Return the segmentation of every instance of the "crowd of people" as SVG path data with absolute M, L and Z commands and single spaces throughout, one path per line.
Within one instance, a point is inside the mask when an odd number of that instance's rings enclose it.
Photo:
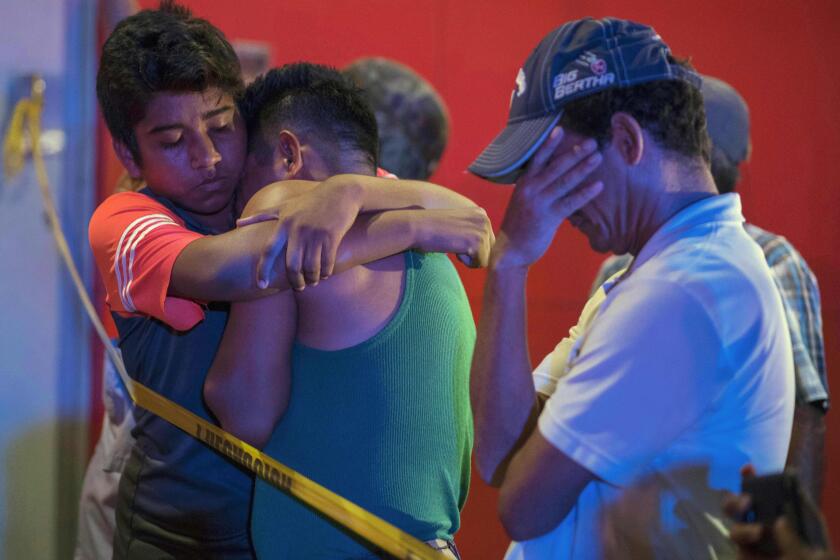
M 407 67 L 385 59 L 360 59 L 342 71 L 306 61 L 270 69 L 246 86 L 235 51 L 218 28 L 170 1 L 119 20 L 103 46 L 96 88 L 101 111 L 133 187 L 106 198 L 90 219 L 90 243 L 119 335 L 117 342 L 130 377 L 400 528 L 448 558 L 461 558 L 455 543 L 474 459 L 480 478 L 499 488 L 499 516 L 511 540 L 508 559 L 832 557 L 811 498 L 821 493 L 823 416 L 829 404 L 817 282 L 801 255 L 782 237 L 745 222 L 737 189 L 739 164 L 750 155 L 747 105 L 732 87 L 676 57 L 651 26 L 614 18 L 576 20 L 559 25 L 538 44 L 517 74 L 506 126 L 468 169 L 491 182 L 515 185 L 503 219 L 495 228 L 474 201 L 428 181 L 448 141 L 448 111 L 434 88 Z M 376 558 L 375 548 L 151 412 L 135 407 L 115 388 L 106 428 L 85 480 L 76 558 Z M 526 286 L 529 269 L 543 257 L 564 221 L 585 235 L 594 251 L 621 256 L 606 260 L 577 324 L 535 368 L 527 348 Z M 757 495 L 739 495 L 742 486 L 784 469 L 796 466 L 802 489 L 780 505 L 782 517 L 763 518 Z M 481 316 L 477 327 L 456 269 L 446 252 L 468 266 L 488 268 Z

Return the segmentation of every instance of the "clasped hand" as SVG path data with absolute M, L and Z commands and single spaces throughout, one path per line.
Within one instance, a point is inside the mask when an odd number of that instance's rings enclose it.
M 290 286 L 296 290 L 303 290 L 306 285 L 314 285 L 333 274 L 339 244 L 358 216 L 361 205 L 357 193 L 344 182 L 327 179 L 310 191 L 285 201 L 281 207 L 237 221 L 239 227 L 270 220 L 278 220 L 277 226 L 265 246 L 257 263 L 257 282 L 260 289 L 268 286 L 276 262 L 285 250 L 286 275 Z

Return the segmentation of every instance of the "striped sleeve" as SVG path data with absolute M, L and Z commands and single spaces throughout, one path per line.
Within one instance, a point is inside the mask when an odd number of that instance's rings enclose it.
M 790 332 L 797 384 L 797 401 L 805 403 L 811 403 L 826 411 L 829 406 L 829 389 L 826 369 L 820 295 L 817 279 L 799 252 L 784 237 L 766 231 L 748 223 L 746 230 L 762 249 L 783 302 Z
M 89 238 L 98 268 L 107 292 L 107 302 L 111 310 L 126 316 L 150 316 L 160 320 L 177 330 L 188 330 L 204 318 L 202 307 L 193 301 L 167 296 L 172 269 L 179 254 L 189 243 L 204 236 L 188 229 L 180 218 L 166 207 L 144 194 L 127 192 L 112 195 L 95 211 L 89 226 Z

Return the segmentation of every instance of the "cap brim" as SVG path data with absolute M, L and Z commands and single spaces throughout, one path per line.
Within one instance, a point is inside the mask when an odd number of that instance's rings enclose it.
M 521 121 L 507 125 L 468 168 L 470 172 L 493 182 L 506 184 L 514 182 L 522 172 L 522 168 L 548 136 L 562 115 L 562 110 L 558 113 Z

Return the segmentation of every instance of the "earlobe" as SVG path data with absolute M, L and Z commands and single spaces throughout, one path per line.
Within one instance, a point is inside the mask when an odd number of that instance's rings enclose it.
M 142 172 L 134 155 L 128 147 L 123 143 L 117 140 L 113 140 L 112 144 L 115 152 L 118 158 L 132 179 L 142 179 Z
M 636 119 L 627 113 L 618 112 L 613 115 L 611 121 L 613 142 L 617 150 L 628 165 L 639 165 L 645 150 L 644 137 L 641 126 Z
M 290 176 L 294 176 L 299 172 L 303 165 L 303 155 L 300 141 L 294 133 L 286 129 L 282 129 L 278 135 L 277 156 L 278 161 L 276 161 L 286 174 Z

